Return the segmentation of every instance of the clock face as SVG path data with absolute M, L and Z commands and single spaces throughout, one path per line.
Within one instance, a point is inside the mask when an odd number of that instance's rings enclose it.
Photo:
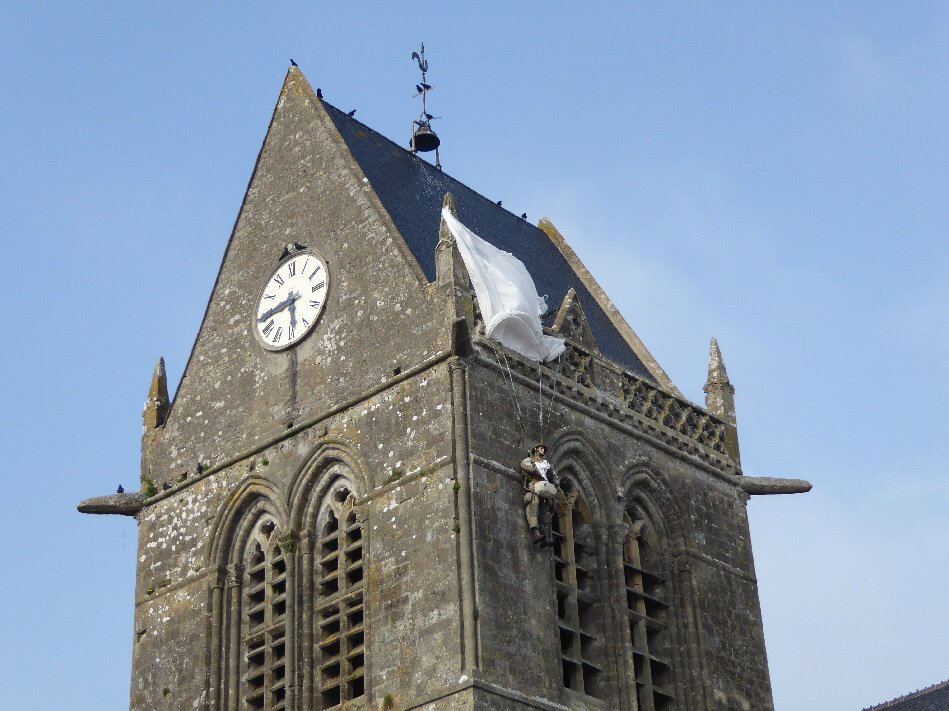
M 273 351 L 281 350 L 296 344 L 313 329 L 324 308 L 329 286 L 329 275 L 325 261 L 313 252 L 304 250 L 296 252 L 282 260 L 266 281 L 258 298 L 254 318 L 254 329 L 258 340 L 265 349 Z

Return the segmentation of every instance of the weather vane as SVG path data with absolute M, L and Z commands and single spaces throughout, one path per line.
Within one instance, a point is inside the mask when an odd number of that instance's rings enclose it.
M 412 137 L 410 143 L 410 149 L 414 152 L 426 152 L 435 151 L 435 167 L 441 169 L 440 159 L 438 149 L 440 144 L 440 140 L 431 127 L 431 121 L 439 118 L 428 113 L 426 101 L 427 93 L 435 88 L 426 82 L 426 76 L 429 66 L 428 62 L 425 58 L 425 50 L 422 42 L 420 52 L 412 52 L 412 59 L 417 62 L 421 75 L 421 82 L 415 86 L 417 92 L 412 98 L 422 97 L 422 112 L 412 125 Z

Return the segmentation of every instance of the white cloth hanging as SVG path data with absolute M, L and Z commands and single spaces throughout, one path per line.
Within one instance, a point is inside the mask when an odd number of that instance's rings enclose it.
M 563 339 L 544 335 L 539 317 L 546 311 L 546 303 L 537 293 L 534 283 L 524 264 L 510 253 L 493 246 L 464 226 L 447 208 L 443 208 L 442 216 L 454 237 L 476 293 L 485 325 L 485 334 L 533 361 L 548 361 L 557 358 L 565 349 Z

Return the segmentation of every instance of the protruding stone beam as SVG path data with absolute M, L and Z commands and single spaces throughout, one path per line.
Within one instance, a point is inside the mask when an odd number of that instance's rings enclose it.
M 133 516 L 137 515 L 144 505 L 145 497 L 139 492 L 134 492 L 95 497 L 83 501 L 77 506 L 77 510 L 81 513 L 109 515 L 118 515 Z
M 806 480 L 769 477 L 752 477 L 744 476 L 739 478 L 738 486 L 749 495 L 767 495 L 786 494 L 805 493 L 811 490 L 812 484 Z
M 724 421 L 725 425 L 725 446 L 727 452 L 734 462 L 740 466 L 740 457 L 734 396 L 735 389 L 730 382 L 716 338 L 711 339 L 707 382 L 703 388 L 706 395 L 706 408 L 709 413 Z
M 167 378 L 164 359 L 160 356 L 154 369 L 153 376 L 143 411 L 143 423 L 146 429 L 153 429 L 163 425 L 170 410 L 170 401 L 168 395 Z

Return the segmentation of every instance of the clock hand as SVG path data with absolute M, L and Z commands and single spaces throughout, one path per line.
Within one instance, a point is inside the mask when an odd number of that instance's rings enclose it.
M 281 310 L 286 306 L 286 302 L 283 302 L 263 314 L 258 318 L 258 322 L 262 323 Z
M 295 309 L 295 302 L 298 297 L 299 299 L 299 294 L 293 293 L 292 291 L 291 296 L 294 296 L 294 300 L 288 304 L 288 309 L 290 317 L 290 323 L 291 333 L 296 326 Z
M 298 297 L 298 294 L 291 292 L 286 299 L 275 306 L 266 312 L 258 318 L 258 322 L 262 323 L 275 314 L 279 312 L 295 301 Z

